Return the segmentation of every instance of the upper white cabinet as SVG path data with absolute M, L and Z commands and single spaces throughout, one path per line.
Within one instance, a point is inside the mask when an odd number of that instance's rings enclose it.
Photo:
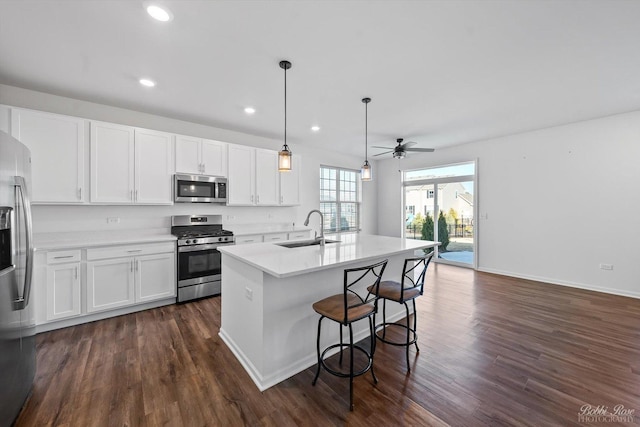
M 300 204 L 300 172 L 302 168 L 302 160 L 300 155 L 293 155 L 292 171 L 284 172 L 279 173 L 280 177 L 280 205 L 296 205 Z
M 294 156 L 293 170 L 288 172 L 278 172 L 278 152 L 271 150 L 259 149 L 238 145 L 228 144 L 228 205 L 261 205 L 266 206 L 295 205 L 299 204 L 299 185 L 301 162 L 300 156 Z
M 135 179 L 134 198 L 136 204 L 172 204 L 172 181 L 173 175 L 172 134 L 136 128 L 135 133 Z
M 91 202 L 125 204 L 172 204 L 173 149 L 171 134 L 108 123 L 91 121 Z
M 280 201 L 278 162 L 278 152 L 271 150 L 256 149 L 255 176 L 256 181 L 255 190 L 255 201 L 257 205 L 278 205 Z
M 250 147 L 232 144 L 228 144 L 228 186 L 227 190 L 228 194 L 228 205 L 255 205 L 255 149 Z
M 175 156 L 176 162 L 176 173 L 196 174 L 200 174 L 216 176 L 227 176 L 227 144 L 223 142 L 179 135 L 176 138 Z
M 91 121 L 91 202 L 110 203 L 133 203 L 134 174 L 134 128 L 114 124 Z
M 11 134 L 30 148 L 32 160 L 32 198 L 34 203 L 56 203 L 60 204 L 75 203 L 83 203 L 86 199 L 86 192 L 84 188 L 84 167 L 85 135 L 84 120 L 77 118 L 61 115 L 17 108 L 11 108 Z

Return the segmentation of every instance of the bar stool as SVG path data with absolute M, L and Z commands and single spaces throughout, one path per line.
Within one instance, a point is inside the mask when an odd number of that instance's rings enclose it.
M 415 299 L 423 293 L 426 272 L 434 253 L 422 257 L 418 257 L 405 259 L 403 269 L 402 277 L 400 283 L 393 281 L 382 281 L 379 286 L 377 294 L 379 298 L 383 299 L 383 322 L 375 327 L 375 332 L 377 339 L 387 344 L 406 347 L 406 357 L 407 371 L 410 372 L 409 357 L 409 348 L 413 343 L 419 353 L 416 330 L 417 322 L 417 317 Z M 386 301 L 388 300 L 404 304 L 406 312 L 406 325 L 397 323 L 386 323 Z M 386 331 L 387 327 L 398 327 L 406 329 L 406 341 L 400 342 L 390 340 L 386 338 Z M 408 301 L 412 301 L 413 305 L 413 328 L 410 324 Z M 371 286 L 368 289 L 370 293 L 375 294 L 375 287 Z M 421 272 L 416 279 L 415 275 L 417 271 Z M 382 335 L 378 334 L 381 329 Z
M 371 370 L 374 383 L 378 383 L 373 368 L 373 357 L 375 349 L 374 323 L 373 316 L 377 309 L 377 298 L 375 298 L 388 259 L 376 264 L 369 266 L 344 270 L 344 287 L 343 293 L 331 296 L 314 303 L 313 308 L 320 316 L 318 323 L 317 348 L 318 365 L 316 375 L 311 385 L 315 385 L 320 373 L 321 367 L 336 376 L 350 379 L 350 410 L 353 411 L 353 378 Z M 321 327 L 324 317 L 340 324 L 340 343 L 328 346 L 321 352 L 320 345 Z M 371 341 L 371 347 L 369 351 L 353 343 L 353 333 L 352 324 L 357 321 L 368 318 Z M 335 370 L 326 365 L 324 358 L 326 353 L 335 348 L 339 348 L 340 354 L 339 362 L 342 366 L 342 353 L 344 348 L 349 348 L 349 372 Z M 367 359 L 367 366 L 354 373 L 354 353 L 356 349 L 365 355 Z M 349 344 L 343 344 L 342 326 L 349 326 Z M 370 288 L 376 291 L 367 293 L 365 299 L 361 295 Z

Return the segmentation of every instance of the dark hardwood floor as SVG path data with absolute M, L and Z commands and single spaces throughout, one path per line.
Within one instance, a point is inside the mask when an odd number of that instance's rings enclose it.
M 315 372 L 313 367 L 261 394 L 219 336 L 220 298 L 211 298 L 183 305 L 173 305 L 38 335 L 38 366 L 33 393 L 16 426 L 216 426 L 361 425 L 365 426 L 426 425 L 478 426 L 499 425 L 564 426 L 617 425 L 604 418 L 578 419 L 582 405 L 607 406 L 612 413 L 617 404 L 633 411 L 632 422 L 618 425 L 640 424 L 640 300 L 527 281 L 443 265 L 431 265 L 425 292 L 417 301 L 420 352 L 411 351 L 412 372 L 405 373 L 404 348 L 378 344 L 375 365 L 379 383 L 374 386 L 369 373 L 355 379 L 353 413 L 348 409 L 348 381 L 322 372 L 316 387 L 310 386 Z

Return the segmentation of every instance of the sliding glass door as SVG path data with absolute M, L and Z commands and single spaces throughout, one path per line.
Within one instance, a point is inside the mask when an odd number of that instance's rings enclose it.
M 475 266 L 475 187 L 475 162 L 418 170 L 405 171 L 403 175 L 405 220 L 404 225 L 404 238 L 439 241 L 441 245 L 436 250 L 437 261 L 471 267 Z

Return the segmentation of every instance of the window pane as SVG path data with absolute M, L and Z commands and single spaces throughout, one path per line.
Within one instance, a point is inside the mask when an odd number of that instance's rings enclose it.
M 357 230 L 357 203 L 341 203 L 340 216 L 340 231 L 353 231 Z
M 474 174 L 475 167 L 475 163 L 464 163 L 466 164 L 453 165 L 434 168 L 419 170 L 405 172 L 405 181 L 439 178 L 445 177 L 466 176 Z
M 320 210 L 323 214 L 324 218 L 324 222 L 323 227 L 325 231 L 337 231 L 335 227 L 337 212 L 337 203 L 320 203 Z

